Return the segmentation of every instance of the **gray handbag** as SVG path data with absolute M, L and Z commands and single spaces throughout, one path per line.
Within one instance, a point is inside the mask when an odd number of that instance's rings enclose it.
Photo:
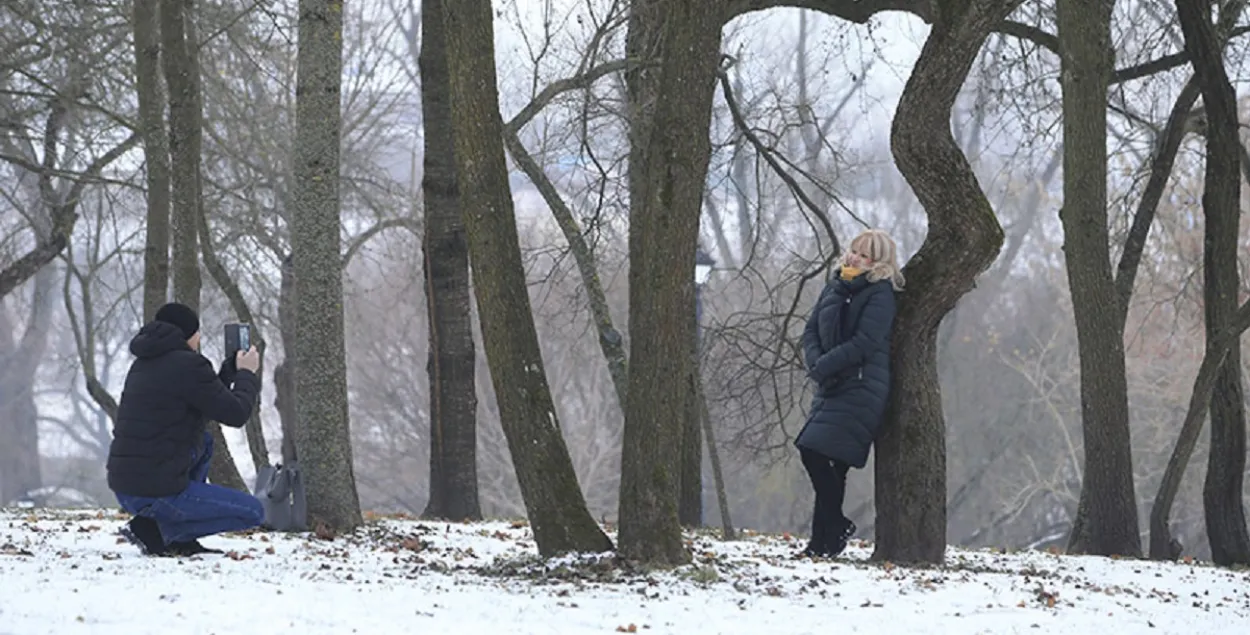
M 277 465 L 263 468 L 257 473 L 254 495 L 261 502 L 264 509 L 264 517 L 263 526 L 271 530 L 289 532 L 307 531 L 307 511 L 304 485 L 298 463 L 293 463 L 287 466 Z

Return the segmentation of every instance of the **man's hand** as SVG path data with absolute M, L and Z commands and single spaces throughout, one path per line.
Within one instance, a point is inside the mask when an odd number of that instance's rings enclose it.
M 251 346 L 247 351 L 240 351 L 236 353 L 236 365 L 239 370 L 247 370 L 254 373 L 258 370 L 260 361 L 258 352 L 255 346 Z
M 228 358 L 222 362 L 218 375 L 221 382 L 228 388 L 232 385 L 235 376 L 237 372 L 236 358 Z

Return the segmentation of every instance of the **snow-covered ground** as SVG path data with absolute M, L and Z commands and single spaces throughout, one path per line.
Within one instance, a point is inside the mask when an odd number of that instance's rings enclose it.
M 1044 633 L 1126 635 L 1135 633 L 1250 634 L 1250 574 L 1195 564 L 1168 564 L 1036 553 L 1005 554 L 951 550 L 944 569 L 911 569 L 866 563 L 870 548 L 857 542 L 839 562 L 817 563 L 790 560 L 802 541 L 778 536 L 750 536 L 733 544 L 692 535 L 693 564 L 672 572 L 650 573 L 622 570 L 607 555 L 540 561 L 525 523 L 494 522 L 465 525 L 382 518 L 351 536 L 330 539 L 260 533 L 210 538 L 203 543 L 229 553 L 184 559 L 144 558 L 115 534 L 126 517 L 109 512 L 0 510 L 0 635 L 274 634 L 421 633 L 557 634 L 632 632 L 664 634 L 936 633 Z

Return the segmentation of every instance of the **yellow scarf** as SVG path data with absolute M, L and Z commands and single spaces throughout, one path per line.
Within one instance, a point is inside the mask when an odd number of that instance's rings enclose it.
M 841 279 L 849 281 L 860 275 L 863 271 L 862 269 L 856 267 L 844 266 L 841 270 L 840 275 Z

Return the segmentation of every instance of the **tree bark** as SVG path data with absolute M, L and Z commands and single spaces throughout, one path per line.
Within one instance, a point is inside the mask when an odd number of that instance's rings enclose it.
M 423 188 L 425 216 L 423 245 L 425 289 L 429 323 L 428 377 L 430 386 L 430 495 L 423 517 L 462 521 L 481 519 L 476 466 L 476 354 L 472 331 L 468 251 L 456 177 L 445 25 L 440 2 L 431 0 L 422 3 L 422 34 L 419 61 L 424 131 Z
M 170 160 L 168 140 L 165 128 L 165 103 L 160 79 L 160 27 L 158 13 L 159 0 L 135 0 L 133 10 L 136 81 L 140 126 L 146 169 L 146 205 L 144 264 L 144 302 L 143 319 L 150 320 L 168 297 L 170 258 Z
M 1177 10 L 1185 40 L 1185 48 L 1200 84 L 1207 120 L 1204 192 L 1202 199 L 1204 214 L 1204 308 L 1207 339 L 1214 340 L 1231 324 L 1236 310 L 1240 283 L 1238 270 L 1239 202 L 1241 186 L 1239 128 L 1236 93 L 1229 80 L 1223 59 L 1223 47 L 1212 25 L 1210 3 L 1177 0 Z M 1241 373 L 1240 346 L 1232 346 L 1218 371 L 1210 406 L 1211 430 L 1208 468 L 1203 492 L 1204 512 L 1213 561 L 1219 565 L 1250 564 L 1250 542 L 1242 499 L 1246 456 L 1246 415 Z
M 163 70 L 169 97 L 169 149 L 171 160 L 172 207 L 171 212 L 173 299 L 199 311 L 202 283 L 199 267 L 198 224 L 202 214 L 201 177 L 202 113 L 198 56 L 198 46 L 194 43 L 190 24 L 194 14 L 194 0 L 161 0 L 159 15 Z M 210 462 L 209 478 L 213 483 L 243 491 L 248 490 L 239 473 L 219 424 L 213 420 L 206 425 L 214 440 L 214 452 Z
M 26 330 L 19 336 L 4 307 L 0 304 L 0 506 L 4 506 L 27 492 L 40 488 L 43 484 L 38 429 L 39 412 L 34 398 L 39 366 L 45 355 L 51 323 L 50 314 L 55 296 L 52 289 L 56 271 L 46 266 L 36 273 L 33 280 L 32 309 Z
M 620 497 L 620 554 L 629 559 L 662 565 L 676 565 L 688 561 L 678 516 L 683 445 L 693 440 L 683 433 L 686 420 L 699 411 L 690 404 L 696 395 L 692 350 L 696 335 L 694 291 L 695 259 L 704 188 L 710 155 L 709 124 L 719 61 L 722 23 L 716 7 L 703 0 L 641 1 L 634 4 L 626 46 L 644 52 L 629 58 L 649 59 L 659 55 L 658 78 L 646 71 L 631 80 L 631 144 L 642 142 L 641 148 L 632 146 L 629 166 L 631 206 L 629 240 L 630 372 L 623 440 Z
M 449 75 L 452 130 L 457 183 L 471 183 L 475 186 L 460 191 L 461 210 L 473 267 L 473 280 L 484 344 L 501 420 L 539 552 L 545 556 L 577 551 L 596 552 L 610 550 L 613 545 L 588 512 L 559 423 L 546 379 L 525 278 L 504 153 L 495 70 L 493 15 L 489 0 L 442 0 Z
M 1061 0 L 1057 6 L 1062 69 L 1064 156 L 1064 203 L 1060 213 L 1065 235 L 1064 250 L 1078 336 L 1084 445 L 1084 478 L 1069 547 L 1072 552 L 1102 555 L 1140 556 L 1141 550 L 1133 479 L 1122 320 L 1111 264 L 1107 211 L 1106 97 L 1108 83 L 1114 70 L 1110 23 L 1114 0 Z
M 169 145 L 172 168 L 172 200 L 173 298 L 198 310 L 201 290 L 197 226 L 201 203 L 200 188 L 202 113 L 197 47 L 192 45 L 187 36 L 187 22 L 192 19 L 193 0 L 161 0 L 160 16 L 164 74 L 168 90 L 170 110 L 169 125 Z
M 940 18 L 934 24 L 902 94 L 891 131 L 892 155 L 928 215 L 929 231 L 919 251 L 904 268 L 909 288 L 900 295 L 891 356 L 893 371 L 892 388 L 883 429 L 876 446 L 875 485 L 877 507 L 875 560 L 942 563 L 946 544 L 946 475 L 945 430 L 938 380 L 936 347 L 939 324 L 960 298 L 973 288 L 975 279 L 992 264 L 1004 241 L 1003 231 L 968 162 L 951 133 L 950 121 L 953 104 L 990 30 L 1020 4 L 1019 0 L 940 1 Z
M 1250 300 L 1240 306 L 1229 325 L 1216 337 L 1208 339 L 1203 359 L 1194 382 L 1185 418 L 1182 424 L 1177 443 L 1170 457 L 1153 504 L 1150 517 L 1150 558 L 1158 560 L 1173 560 L 1181 554 L 1181 545 L 1171 536 L 1168 525 L 1171 508 L 1190 457 L 1195 447 L 1215 389 L 1220 371 L 1231 350 L 1238 345 L 1241 334 L 1250 328 Z
M 294 370 L 298 428 L 297 446 L 307 486 L 309 526 L 324 526 L 339 532 L 355 529 L 362 521 L 353 466 L 347 394 L 344 330 L 339 177 L 340 173 L 342 34 L 342 0 L 299 0 L 296 104 L 295 175 L 295 208 L 292 215 L 292 251 L 295 276 L 296 327 L 295 340 L 298 361 Z

